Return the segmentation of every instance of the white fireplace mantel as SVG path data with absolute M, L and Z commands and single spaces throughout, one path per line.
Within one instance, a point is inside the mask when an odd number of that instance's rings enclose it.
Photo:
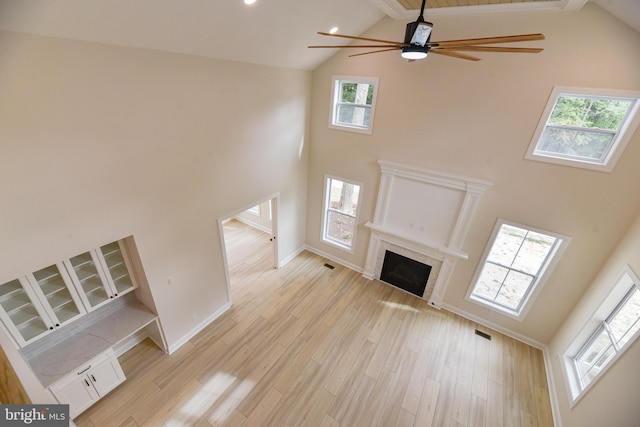
M 465 260 L 468 259 L 468 254 L 439 245 L 435 242 L 430 242 L 426 239 L 419 240 L 411 235 L 405 235 L 403 232 L 380 226 L 370 222 L 363 224 L 368 228 L 385 236 L 387 240 L 400 246 L 405 246 L 418 252 L 426 252 L 435 251 L 442 254 Z
M 487 181 L 403 165 L 385 161 L 378 161 L 382 173 L 373 221 L 365 224 L 371 231 L 371 235 L 365 268 L 362 275 L 370 279 L 379 279 L 383 257 L 381 253 L 390 246 L 401 248 L 413 256 L 418 261 L 423 262 L 425 257 L 441 265 L 436 278 L 430 278 L 429 282 L 435 282 L 435 286 L 428 287 L 423 297 L 436 307 L 440 304 L 456 262 L 468 259 L 468 255 L 461 249 L 481 196 L 492 184 Z

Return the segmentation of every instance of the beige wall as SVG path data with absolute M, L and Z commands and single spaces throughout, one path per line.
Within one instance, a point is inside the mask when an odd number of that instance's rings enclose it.
M 638 216 L 632 227 L 610 257 L 569 317 L 555 335 L 549 346 L 553 372 L 553 379 L 557 387 L 559 405 L 565 426 L 601 426 L 622 427 L 638 425 L 640 418 L 640 408 L 638 404 L 638 396 L 640 392 L 640 370 L 637 365 L 640 358 L 640 341 L 636 341 L 625 352 L 571 409 L 569 396 L 559 356 L 563 354 L 574 339 L 606 296 L 625 266 L 629 266 L 635 274 L 640 274 L 640 216 Z
M 351 58 L 341 51 L 312 73 L 287 70 L 187 56 L 0 32 L 0 194 L 3 202 L 0 212 L 0 281 L 5 281 L 93 247 L 129 235 L 134 235 L 170 345 L 194 329 L 193 314 L 203 321 L 228 302 L 217 220 L 279 191 L 280 258 L 291 256 L 305 243 L 353 265 L 363 267 L 369 234 L 362 224 L 372 219 L 379 174 L 376 161 L 381 159 L 493 181 L 494 185 L 483 198 L 464 247 L 471 259 L 457 265 L 444 301 L 463 311 L 561 351 L 582 320 L 584 311 L 631 247 L 624 242 L 607 264 L 607 259 L 640 211 L 637 160 L 640 156 L 640 132 L 636 132 L 614 172 L 607 174 L 526 161 L 522 158 L 553 85 L 640 90 L 640 35 L 590 3 L 579 13 L 502 14 L 435 18 L 434 40 L 536 32 L 544 32 L 548 39 L 540 44 L 546 50 L 539 55 L 484 54 L 482 62 L 474 63 L 432 55 L 425 61 L 410 64 L 391 53 Z M 495 221 L 498 217 L 572 236 L 572 243 L 523 323 L 503 318 L 463 299 Z M 637 394 L 637 343 L 571 412 L 568 408 L 556 360 L 553 371 L 565 425 L 582 425 L 605 412 L 595 402 L 604 399 L 620 412 L 620 423 L 638 415 L 629 398 Z M 355 254 L 349 255 L 320 242 L 322 187 L 325 173 L 363 182 L 364 192 Z M 373 136 L 366 136 L 327 129 L 331 78 L 332 74 L 381 77 Z M 7 353 L 36 402 L 47 399 L 13 349 Z M 406 23 L 384 19 L 366 34 L 379 38 L 400 39 Z M 587 289 L 587 295 L 563 327 L 563 322 Z M 627 239 L 639 239 L 635 226 Z M 0 343 L 7 349 L 7 338 L 0 333 Z M 176 285 L 166 285 L 171 275 Z
M 478 54 L 485 59 L 475 63 L 433 55 L 423 62 L 408 63 L 392 52 L 347 59 L 347 52 L 339 52 L 313 72 L 311 140 L 307 221 L 307 245 L 352 265 L 364 267 L 369 234 L 363 224 L 373 218 L 379 174 L 376 162 L 380 159 L 488 180 L 495 184 L 483 197 L 464 246 L 470 260 L 458 263 L 445 296 L 444 302 L 465 313 L 544 345 L 552 341 L 552 355 L 564 350 L 595 299 L 601 297 L 604 285 L 622 262 L 629 262 L 632 250 L 637 261 L 640 224 L 634 227 L 612 261 L 603 266 L 640 211 L 639 173 L 640 131 L 635 133 L 612 174 L 526 161 L 523 158 L 553 85 L 634 90 L 640 90 L 640 35 L 595 5 L 587 4 L 579 13 L 501 14 L 434 18 L 433 40 L 541 32 L 547 36 L 545 42 L 525 44 L 546 48 L 538 55 Z M 464 299 L 492 229 L 498 217 L 573 237 L 564 255 L 523 322 L 502 317 Z M 636 344 L 573 410 L 569 410 L 562 374 L 554 358 L 552 380 L 556 383 L 563 426 L 601 425 L 632 426 L 640 417 L 634 395 L 638 396 L 640 344 Z M 364 188 L 355 254 L 347 254 L 320 242 L 323 177 L 326 173 L 364 183 Z M 367 136 L 328 129 L 331 75 L 379 76 L 380 81 L 373 135 Z M 395 40 L 403 36 L 405 23 L 384 19 L 365 34 L 370 37 Z M 589 294 L 559 333 L 553 337 L 587 289 Z
M 306 127 L 309 114 L 310 73 L 188 56 L 0 32 L 0 191 L 2 206 L 0 213 L 0 283 L 125 236 L 134 235 L 169 345 L 173 345 L 228 302 L 227 287 L 217 220 L 270 195 L 279 193 L 279 248 L 282 259 L 292 255 L 304 245 L 308 145 Z M 169 276 L 175 278 L 172 287 L 166 283 Z
M 348 59 L 346 50 L 338 53 L 313 72 L 311 137 L 307 227 L 307 244 L 353 265 L 364 267 L 369 234 L 363 224 L 373 218 L 379 175 L 376 161 L 380 159 L 487 180 L 495 183 L 483 196 L 463 249 L 469 253 L 469 260 L 458 263 L 445 295 L 445 302 L 459 310 L 541 343 L 547 343 L 591 282 L 617 243 L 640 210 L 640 198 L 636 189 L 640 176 L 636 162 L 640 155 L 640 132 L 636 132 L 613 173 L 609 174 L 524 160 L 524 156 L 553 85 L 640 90 L 640 35 L 596 6 L 588 4 L 578 13 L 500 14 L 436 17 L 434 21 L 433 40 L 542 32 L 547 36 L 545 41 L 524 45 L 545 47 L 541 54 L 479 54 L 483 61 L 471 62 L 431 54 L 425 61 L 407 63 L 396 53 L 382 53 Z M 498 217 L 570 236 L 572 242 L 523 322 L 496 315 L 490 316 L 487 309 L 465 300 L 467 290 L 492 229 Z M 325 173 L 364 183 L 364 188 L 355 254 L 347 254 L 321 242 L 320 235 L 323 177 Z M 380 78 L 373 135 L 369 136 L 328 129 L 331 75 L 375 76 Z M 402 39 L 405 23 L 384 19 L 365 33 L 370 37 L 391 40 Z

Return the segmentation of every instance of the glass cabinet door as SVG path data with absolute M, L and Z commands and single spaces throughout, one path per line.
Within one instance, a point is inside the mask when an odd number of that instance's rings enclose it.
M 70 259 L 71 269 L 75 275 L 86 297 L 86 302 L 88 302 L 91 308 L 95 307 L 108 300 L 110 296 L 107 292 L 107 289 L 99 272 L 98 267 L 94 261 L 90 252 L 87 252 Z
M 37 271 L 32 274 L 36 282 L 58 321 L 55 326 L 57 327 L 66 322 L 81 314 L 81 311 L 71 294 L 61 274 L 57 265 L 53 265 Z
M 105 261 L 108 272 L 111 278 L 117 294 L 118 295 L 125 293 L 125 292 L 134 288 L 134 284 L 127 267 L 122 250 L 121 249 L 118 242 L 114 242 L 110 244 L 102 246 L 100 249 Z
M 16 328 L 10 328 L 13 335 L 20 335 L 15 339 L 20 341 L 20 337 L 26 343 L 39 336 L 49 331 L 49 327 L 45 323 L 40 315 L 31 299 L 18 279 L 0 285 L 0 304 L 12 324 Z

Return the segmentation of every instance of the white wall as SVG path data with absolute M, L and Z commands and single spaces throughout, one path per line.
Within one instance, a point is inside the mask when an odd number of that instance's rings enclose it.
M 217 220 L 271 194 L 280 193 L 280 253 L 284 259 L 304 245 L 308 150 L 306 126 L 309 114 L 310 73 L 159 52 L 0 32 L 0 200 L 0 283 L 97 246 L 133 234 L 170 347 L 228 302 L 227 289 Z M 25 380 L 25 366 L 15 367 Z M 172 287 L 166 282 L 169 276 L 175 278 Z
M 640 341 L 638 340 L 628 348 L 625 352 L 584 395 L 571 410 L 569 395 L 562 371 L 560 355 L 564 353 L 574 339 L 606 296 L 625 266 L 629 266 L 636 274 L 640 274 L 640 215 L 634 223 L 570 315 L 555 335 L 549 345 L 549 352 L 552 356 L 552 375 L 558 390 L 558 400 L 564 426 L 597 426 L 618 427 L 637 426 L 640 422 L 640 407 L 637 402 L 640 391 L 640 370 L 637 365 L 640 358 Z
M 311 139 L 307 225 L 307 244 L 356 266 L 364 266 L 369 232 L 363 224 L 373 218 L 379 176 L 378 159 L 486 180 L 495 184 L 483 195 L 463 249 L 470 255 L 468 261 L 458 263 L 443 301 L 456 309 L 541 343 L 547 343 L 591 282 L 617 243 L 640 211 L 640 196 L 636 187 L 640 177 L 637 161 L 640 156 L 640 132 L 636 132 L 612 174 L 523 160 L 524 156 L 553 85 L 640 90 L 640 34 L 595 5 L 587 4 L 579 13 L 560 12 L 479 14 L 435 17 L 432 40 L 441 40 L 542 32 L 547 40 L 522 44 L 543 47 L 544 51 L 538 54 L 477 53 L 483 61 L 472 62 L 431 54 L 426 60 L 409 63 L 393 51 L 348 59 L 351 49 L 339 52 L 313 72 Z M 523 322 L 499 315 L 465 299 L 466 291 L 498 217 L 573 237 L 566 252 Z M 348 254 L 323 243 L 320 238 L 324 173 L 364 183 L 358 234 L 354 255 Z M 369 136 L 328 129 L 331 75 L 372 76 L 380 78 L 373 134 Z M 389 40 L 402 40 L 406 23 L 384 18 L 364 35 Z

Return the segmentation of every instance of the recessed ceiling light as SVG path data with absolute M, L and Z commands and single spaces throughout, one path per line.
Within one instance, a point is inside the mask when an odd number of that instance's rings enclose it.
M 333 26 L 335 27 L 332 27 L 329 31 L 330 34 L 334 34 L 338 31 L 338 27 L 337 26 Z
M 255 0 L 244 0 L 244 3 L 247 5 L 251 5 L 255 3 L 257 1 Z

